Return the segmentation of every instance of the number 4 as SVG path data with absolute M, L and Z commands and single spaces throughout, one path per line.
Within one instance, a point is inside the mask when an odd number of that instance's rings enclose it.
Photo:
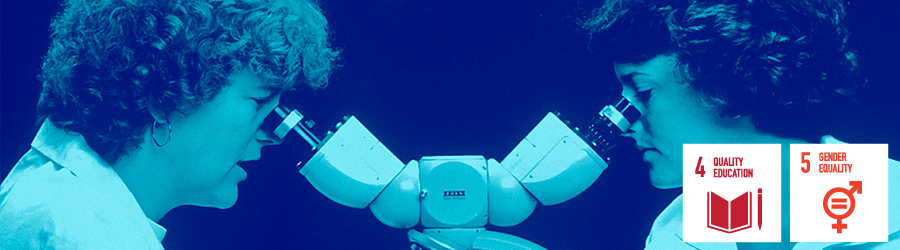
M 701 165 L 702 160 L 702 156 L 700 157 L 699 157 L 695 171 L 695 174 L 699 174 L 702 177 L 704 177 L 705 173 L 704 167 L 705 166 Z

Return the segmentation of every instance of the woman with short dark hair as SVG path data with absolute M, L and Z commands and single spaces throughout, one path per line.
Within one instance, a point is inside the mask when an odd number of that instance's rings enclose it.
M 841 143 L 828 134 L 827 121 L 836 119 L 836 110 L 852 110 L 854 102 L 853 95 L 865 81 L 858 73 L 856 53 L 847 46 L 848 32 L 844 23 L 845 14 L 842 2 L 831 0 L 758 0 L 748 1 L 708 0 L 647 1 L 639 0 L 609 0 L 603 7 L 596 9 L 583 26 L 591 32 L 593 50 L 613 62 L 616 75 L 623 86 L 622 95 L 629 99 L 643 115 L 633 126 L 629 134 L 643 153 L 644 160 L 650 164 L 649 177 L 655 187 L 665 189 L 682 187 L 683 144 L 822 143 Z M 646 242 L 647 249 L 733 249 L 739 246 L 733 243 L 687 243 L 682 241 L 682 197 L 678 196 L 655 220 Z M 895 188 L 900 182 L 900 163 L 890 160 L 890 181 Z M 900 212 L 889 215 L 890 232 L 900 231 Z M 768 245 L 769 248 L 794 248 L 783 229 L 782 245 Z M 900 199 L 896 188 L 889 192 L 892 201 Z M 897 202 L 891 202 L 890 212 L 900 209 Z M 786 219 L 789 212 L 783 209 L 782 218 Z M 875 247 L 886 247 L 899 241 Z

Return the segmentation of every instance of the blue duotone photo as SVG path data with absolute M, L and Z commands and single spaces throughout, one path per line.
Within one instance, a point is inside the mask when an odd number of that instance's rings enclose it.
M 247 178 L 238 184 L 237 201 L 226 210 L 218 203 L 208 206 L 177 206 L 155 222 L 166 229 L 162 245 L 168 249 L 410 249 L 411 233 L 451 227 L 447 222 L 470 214 L 485 215 L 491 205 L 445 209 L 422 206 L 418 219 L 401 210 L 389 215 L 380 210 L 395 204 L 384 200 L 378 209 L 367 207 L 391 180 L 369 179 L 367 172 L 400 174 L 400 169 L 417 167 L 419 181 L 438 189 L 420 197 L 430 205 L 456 202 L 465 199 L 490 199 L 476 191 L 491 188 L 475 182 L 474 189 L 442 188 L 441 184 L 468 181 L 500 169 L 522 181 L 536 174 L 515 167 L 538 165 L 541 159 L 560 159 L 557 168 L 600 167 L 605 169 L 560 174 L 556 182 L 526 184 L 528 199 L 536 201 L 531 212 L 512 219 L 500 216 L 496 224 L 486 217 L 468 220 L 463 227 L 483 227 L 549 249 L 644 249 L 654 221 L 681 192 L 680 186 L 668 186 L 651 177 L 643 146 L 617 131 L 591 134 L 592 129 L 628 129 L 645 109 L 642 102 L 666 92 L 658 87 L 650 94 L 641 83 L 631 82 L 627 66 L 665 58 L 653 56 L 669 51 L 634 52 L 657 44 L 638 39 L 612 42 L 602 40 L 621 30 L 614 26 L 607 32 L 590 24 L 604 1 L 510 1 L 319 0 L 318 6 L 327 21 L 329 46 L 336 55 L 325 87 L 310 88 L 301 83 L 281 95 L 278 107 L 265 95 L 256 103 L 275 112 L 247 118 L 273 126 L 254 138 L 267 138 L 259 154 L 237 159 Z M 900 20 L 894 12 L 900 7 L 895 1 L 853 1 L 845 6 L 848 46 L 853 52 L 862 80 L 854 105 L 821 111 L 814 120 L 765 123 L 770 132 L 792 134 L 811 124 L 848 143 L 889 143 L 889 158 L 900 160 L 900 106 L 896 101 L 900 93 L 900 45 Z M 6 178 L 30 147 L 43 123 L 37 111 L 42 88 L 42 66 L 51 47 L 51 22 L 65 7 L 58 1 L 3 1 L 0 41 L 0 102 L 0 178 Z M 185 132 L 166 127 L 167 120 L 146 116 L 153 140 L 146 147 L 178 146 Z M 328 174 L 348 162 L 374 166 L 333 180 Z M 205 143 L 237 137 L 246 132 L 225 129 Z M 240 95 L 257 90 L 233 83 L 226 93 Z M 526 156 L 532 148 L 555 152 L 533 160 Z M 638 109 L 633 112 L 617 105 L 624 97 Z M 247 80 L 238 73 L 221 78 L 237 83 Z M 612 105 L 620 114 L 600 114 L 606 105 Z M 727 117 L 749 119 L 739 108 Z M 558 146 L 565 136 L 573 139 L 572 145 Z M 670 113 L 674 120 L 693 116 Z M 612 52 L 597 46 L 619 46 Z M 209 162 L 227 158 L 208 155 Z M 540 140 L 554 140 L 551 146 L 540 144 Z M 194 63 L 195 57 L 177 57 Z M 748 106 L 755 100 L 737 100 Z M 335 134 L 341 128 L 354 131 Z M 240 112 L 224 112 L 237 117 Z

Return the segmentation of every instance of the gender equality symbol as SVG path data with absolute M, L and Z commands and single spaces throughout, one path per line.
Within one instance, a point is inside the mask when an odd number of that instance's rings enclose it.
M 855 208 L 855 199 L 853 195 L 854 193 L 861 194 L 862 190 L 862 181 L 850 181 L 849 184 L 852 187 L 849 190 L 841 187 L 837 187 L 830 190 L 825 194 L 823 201 L 823 207 L 827 215 L 832 218 L 837 220 L 837 224 L 832 224 L 832 229 L 836 229 L 838 233 L 842 233 L 842 229 L 847 229 L 847 224 L 841 221 L 851 215 Z M 832 206 L 828 206 L 829 197 L 830 197 L 837 192 L 844 193 L 850 199 L 842 198 L 831 198 Z M 833 209 L 847 209 L 847 211 L 842 214 L 838 215 L 832 212 Z

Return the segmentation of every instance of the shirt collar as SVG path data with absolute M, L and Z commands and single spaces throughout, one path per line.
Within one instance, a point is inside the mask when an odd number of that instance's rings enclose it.
M 72 172 L 76 176 L 82 175 L 89 176 L 112 176 L 121 182 L 121 180 L 109 164 L 98 155 L 87 143 L 81 134 L 75 132 L 67 131 L 54 125 L 48 118 L 42 124 L 37 134 L 31 144 L 37 151 L 46 156 L 52 161 Z M 166 229 L 152 220 L 148 218 L 147 219 L 156 238 L 161 242 L 167 231 Z M 121 184 L 124 190 L 142 215 L 146 216 L 133 198 L 132 194 L 122 182 Z
M 152 220 L 148 218 L 149 219 L 147 219 L 157 239 L 161 242 L 163 239 L 167 231 L 166 229 L 157 223 Z
M 101 171 L 97 166 L 105 168 L 111 168 L 109 164 L 98 155 L 87 143 L 80 133 L 67 131 L 54 125 L 48 118 L 42 124 L 37 134 L 30 145 L 54 162 L 72 171 L 75 175 Z
M 845 142 L 839 140 L 834 137 L 835 136 L 829 135 L 825 135 L 820 138 L 820 143 L 823 144 L 845 144 Z

